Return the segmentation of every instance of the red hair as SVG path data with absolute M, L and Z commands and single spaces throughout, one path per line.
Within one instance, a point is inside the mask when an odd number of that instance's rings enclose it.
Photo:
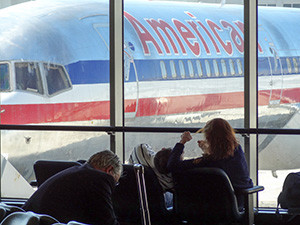
M 207 122 L 204 128 L 203 127 L 203 132 L 205 136 L 209 147 L 208 146 L 209 154 L 205 156 L 213 160 L 218 160 L 227 158 L 234 155 L 234 149 L 238 146 L 238 142 L 235 136 L 235 134 L 234 130 L 227 121 L 221 118 L 216 118 Z

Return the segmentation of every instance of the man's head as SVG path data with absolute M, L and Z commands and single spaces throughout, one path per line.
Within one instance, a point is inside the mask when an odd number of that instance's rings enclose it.
M 100 170 L 109 174 L 113 176 L 117 183 L 118 179 L 119 180 L 122 170 L 122 164 L 117 155 L 116 155 L 112 152 L 108 150 L 106 150 L 96 153 L 89 158 L 88 163 L 94 168 Z
M 154 164 L 156 169 L 162 174 L 166 174 L 168 173 L 167 166 L 168 160 L 170 156 L 172 149 L 170 148 L 162 148 L 161 150 L 157 152 L 154 158 Z

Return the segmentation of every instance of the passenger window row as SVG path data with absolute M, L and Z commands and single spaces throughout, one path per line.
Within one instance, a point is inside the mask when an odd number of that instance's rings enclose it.
M 161 60 L 160 63 L 161 74 L 163 79 L 193 78 L 212 77 L 212 76 L 216 77 L 223 76 L 223 77 L 230 76 L 243 76 L 243 65 L 241 59 L 232 60 L 234 59 L 208 60 L 209 59 L 202 60 L 196 59 L 198 60 L 189 60 L 185 61 L 181 60 L 176 61 L 174 60 L 165 61 Z M 299 66 L 298 59 L 294 57 L 292 58 L 287 57 L 287 58 L 281 60 L 282 65 L 284 62 L 287 64 L 282 67 L 287 69 L 283 70 L 283 74 L 288 74 L 299 73 Z M 275 62 L 276 67 L 275 71 L 283 69 L 278 67 L 278 63 Z M 168 75 L 168 73 L 168 66 L 170 71 Z
M 234 59 L 224 60 L 226 59 L 216 60 L 217 59 L 211 60 L 205 59 L 204 61 L 198 59 L 196 60 L 186 60 L 188 61 L 180 60 L 173 60 L 165 61 L 161 60 L 160 63 L 161 75 L 163 79 L 194 78 L 212 77 L 213 76 L 217 77 L 222 76 L 243 76 L 243 67 L 241 59 L 232 60 Z
M 286 73 L 290 73 L 288 74 L 294 73 L 298 73 L 299 71 L 299 67 L 297 66 L 299 66 L 297 58 L 288 58 L 287 56 L 286 61 L 287 67 L 287 71 L 284 72 Z

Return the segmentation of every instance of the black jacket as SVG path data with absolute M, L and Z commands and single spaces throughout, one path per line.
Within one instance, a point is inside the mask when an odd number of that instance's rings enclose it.
M 93 168 L 87 163 L 81 166 L 75 166 L 65 170 L 55 175 L 42 184 L 34 194 L 28 200 L 23 207 L 27 211 L 32 211 L 38 213 L 47 214 L 52 216 L 61 222 L 67 223 L 69 221 L 73 220 L 84 223 L 95 225 L 118 225 L 113 209 L 111 197 L 112 192 L 115 186 L 115 182 L 112 176 Z
M 240 145 L 234 150 L 234 155 L 235 156 L 220 160 L 209 160 L 203 157 L 193 159 L 185 160 L 181 160 L 181 154 L 183 153 L 184 145 L 178 142 L 173 149 L 167 164 L 167 169 L 171 172 L 181 171 L 189 169 L 197 168 L 202 167 L 216 167 L 224 170 L 230 179 L 232 184 L 234 188 L 239 189 L 248 188 L 253 187 L 253 183 L 250 177 L 249 178 L 249 173 L 247 165 L 245 158 L 244 153 Z

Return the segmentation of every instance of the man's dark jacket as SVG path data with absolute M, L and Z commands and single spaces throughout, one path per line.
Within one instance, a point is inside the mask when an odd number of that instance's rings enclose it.
M 115 184 L 114 178 L 110 175 L 95 169 L 87 163 L 81 166 L 75 166 L 65 170 L 57 174 L 45 181 L 32 196 L 28 200 L 23 207 L 27 211 L 32 211 L 38 213 L 47 214 L 52 216 L 61 222 L 66 223 L 71 220 L 94 225 L 115 225 L 119 224 L 116 219 L 113 209 L 111 197 Z

